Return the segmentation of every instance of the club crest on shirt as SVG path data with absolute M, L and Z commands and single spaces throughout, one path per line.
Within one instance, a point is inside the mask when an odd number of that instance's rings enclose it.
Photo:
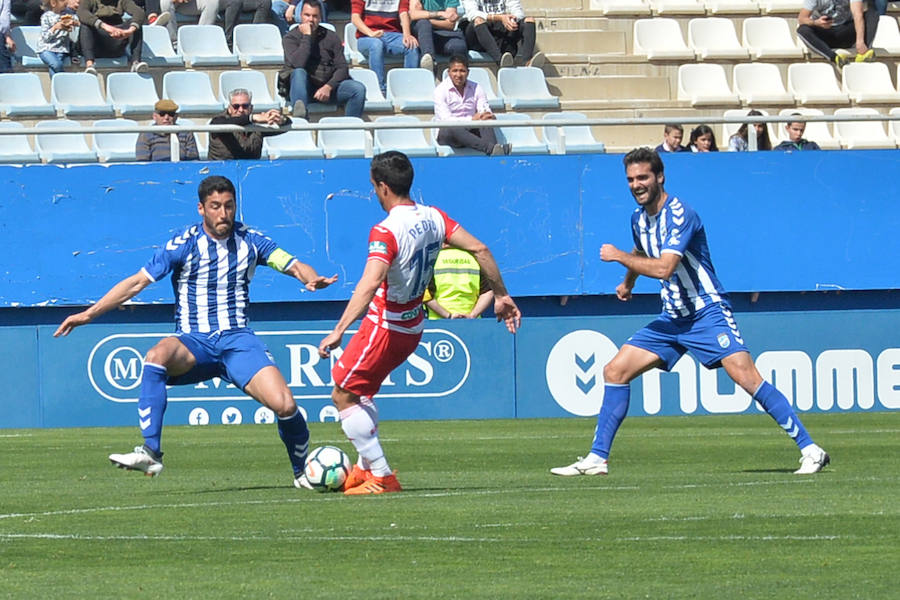
M 729 347 L 730 341 L 727 334 L 721 333 L 717 335 L 717 340 L 719 344 L 723 349 Z
M 387 246 L 385 242 L 379 241 L 371 241 L 368 247 L 368 251 L 371 255 L 371 253 L 384 254 L 384 255 L 388 254 Z

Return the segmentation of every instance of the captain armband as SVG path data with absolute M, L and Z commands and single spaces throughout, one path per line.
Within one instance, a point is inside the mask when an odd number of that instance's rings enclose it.
M 285 251 L 277 247 L 269 256 L 267 260 L 267 265 L 272 268 L 282 273 L 286 271 L 297 259 Z

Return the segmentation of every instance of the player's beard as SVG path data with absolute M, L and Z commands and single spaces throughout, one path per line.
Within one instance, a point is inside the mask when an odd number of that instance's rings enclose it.
M 658 200 L 660 196 L 660 187 L 658 182 L 654 180 L 652 183 L 636 190 L 632 190 L 632 194 L 637 203 L 643 207 L 653 206 Z M 644 195 L 644 190 L 647 193 Z

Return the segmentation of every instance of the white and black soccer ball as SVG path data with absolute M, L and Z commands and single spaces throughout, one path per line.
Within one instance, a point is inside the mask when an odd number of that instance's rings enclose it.
M 315 449 L 310 453 L 306 461 L 304 472 L 309 482 L 315 490 L 322 492 L 340 490 L 351 470 L 351 463 L 349 457 L 340 448 L 333 446 L 323 446 Z

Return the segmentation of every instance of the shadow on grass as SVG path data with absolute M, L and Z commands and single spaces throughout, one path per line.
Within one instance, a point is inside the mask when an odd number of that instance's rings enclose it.
M 771 469 L 744 469 L 740 472 L 747 473 L 793 473 L 794 469 L 792 468 L 773 468 Z

